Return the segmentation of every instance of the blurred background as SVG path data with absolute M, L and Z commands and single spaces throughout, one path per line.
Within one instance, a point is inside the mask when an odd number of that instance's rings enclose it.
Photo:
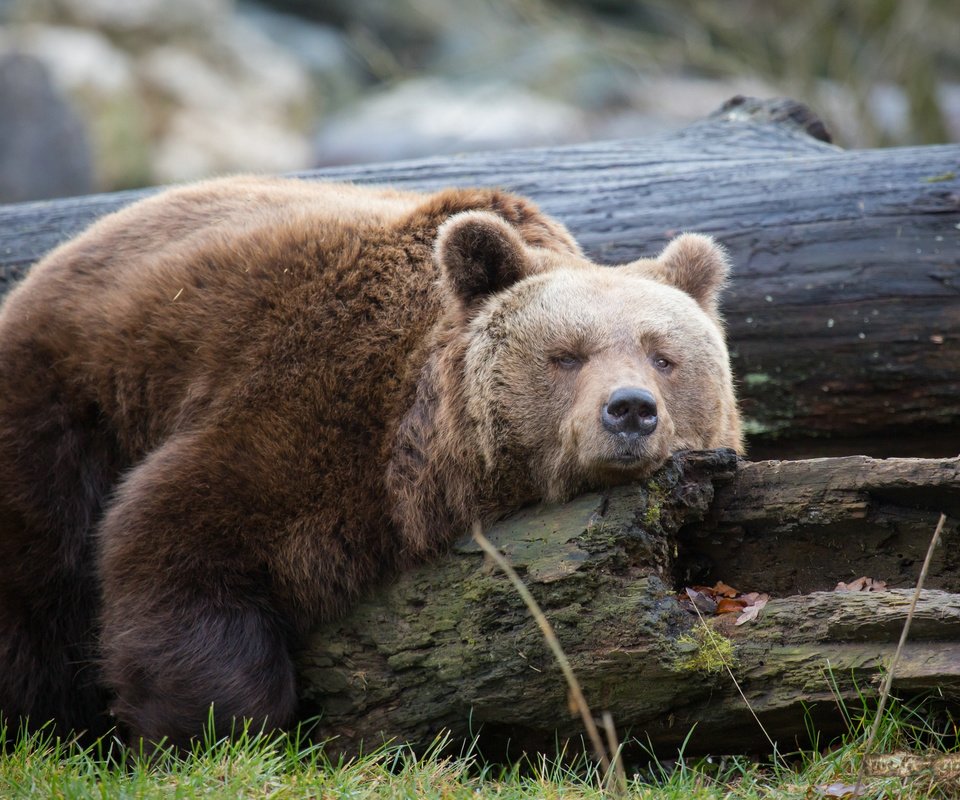
M 476 150 L 652 135 L 672 131 L 708 114 L 733 94 L 794 96 L 812 105 L 844 148 L 960 141 L 960 0 L 521 0 L 0 0 L 0 203 L 178 182 L 242 170 L 275 173 L 320 166 Z

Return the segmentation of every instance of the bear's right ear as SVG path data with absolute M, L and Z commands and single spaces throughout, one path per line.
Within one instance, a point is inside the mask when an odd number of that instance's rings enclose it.
M 527 264 L 524 242 L 517 231 L 501 217 L 487 211 L 468 211 L 451 216 L 439 229 L 435 247 L 435 255 L 443 280 L 452 292 L 466 306 L 495 292 L 505 289 L 525 276 Z

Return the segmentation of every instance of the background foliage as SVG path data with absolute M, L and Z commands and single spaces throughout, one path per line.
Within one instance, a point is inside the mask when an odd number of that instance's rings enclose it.
M 960 141 L 960 9 L 955 0 L 725 0 L 211 0 L 0 0 L 0 202 L 171 182 L 236 171 L 281 172 L 328 164 L 595 139 L 643 136 L 670 131 L 705 115 L 733 94 L 790 95 L 818 110 L 841 146 L 858 147 Z

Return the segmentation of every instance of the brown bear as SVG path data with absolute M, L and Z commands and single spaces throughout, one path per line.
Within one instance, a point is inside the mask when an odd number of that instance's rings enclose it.
M 0 711 L 9 719 L 98 734 L 117 722 L 127 736 L 184 746 L 204 728 L 211 706 L 217 725 L 241 718 L 280 728 L 295 719 L 297 697 L 292 653 L 313 625 L 345 610 L 360 591 L 386 573 L 439 551 L 477 519 L 485 522 L 526 503 L 644 476 L 679 448 L 741 447 L 740 426 L 717 302 L 728 268 L 723 252 L 708 237 L 687 234 L 673 241 L 658 258 L 609 269 L 588 262 L 567 230 L 523 198 L 492 189 L 455 189 L 428 194 L 281 179 L 233 178 L 167 191 L 109 216 L 38 263 L 0 309 Z

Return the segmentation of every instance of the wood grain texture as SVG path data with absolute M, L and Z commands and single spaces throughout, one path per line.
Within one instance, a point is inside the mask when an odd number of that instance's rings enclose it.
M 761 586 L 763 591 L 781 595 L 830 590 L 840 581 L 847 582 L 864 575 L 881 579 L 893 587 L 906 589 L 914 585 L 940 512 L 949 514 L 941 548 L 936 551 L 927 586 L 960 593 L 960 459 L 875 459 L 859 456 L 838 458 L 742 463 L 733 481 L 718 490 L 713 512 L 703 521 L 679 532 L 678 582 L 710 584 L 719 579 L 736 586 Z
M 499 185 L 535 198 L 546 211 L 566 222 L 593 259 L 615 264 L 654 253 L 674 234 L 687 229 L 711 233 L 729 248 L 736 266 L 724 304 L 753 456 L 772 457 L 851 454 L 944 456 L 960 454 L 960 145 L 844 152 L 809 135 L 819 130 L 795 103 L 738 103 L 674 136 L 319 170 L 301 176 L 429 189 L 450 185 Z M 142 197 L 146 191 L 0 207 L 0 292 L 43 254 L 102 215 Z

